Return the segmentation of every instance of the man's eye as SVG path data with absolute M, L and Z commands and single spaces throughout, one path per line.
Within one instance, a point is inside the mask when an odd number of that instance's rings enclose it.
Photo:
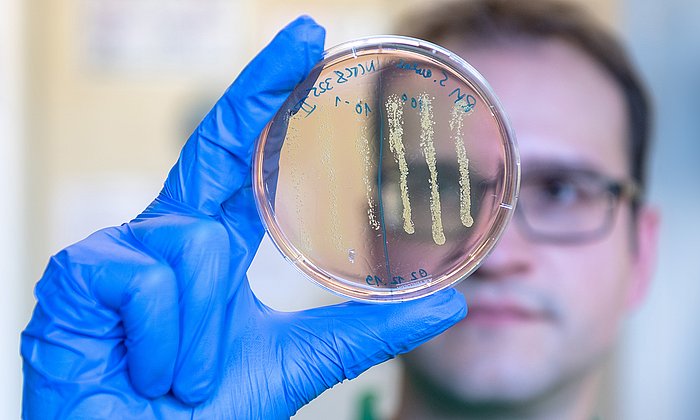
M 533 183 L 531 186 L 533 195 L 530 199 L 535 199 L 541 205 L 572 206 L 583 202 L 591 197 L 592 191 L 581 183 L 569 179 L 559 178 L 551 178 L 549 179 L 543 179 Z
M 552 201 L 567 202 L 575 201 L 579 195 L 578 188 L 573 183 L 563 180 L 550 180 L 543 183 L 540 188 L 541 194 L 544 198 Z

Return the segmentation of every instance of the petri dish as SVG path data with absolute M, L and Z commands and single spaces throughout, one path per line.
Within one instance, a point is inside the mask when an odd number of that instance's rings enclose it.
M 268 234 L 282 254 L 313 281 L 332 292 L 351 299 L 376 302 L 396 302 L 419 298 L 453 285 L 469 276 L 495 245 L 514 212 L 519 186 L 520 168 L 515 136 L 497 99 L 484 78 L 462 58 L 441 47 L 422 40 L 398 36 L 374 36 L 345 43 L 329 49 L 307 77 L 292 93 L 263 131 L 256 143 L 253 166 L 253 182 L 257 208 Z

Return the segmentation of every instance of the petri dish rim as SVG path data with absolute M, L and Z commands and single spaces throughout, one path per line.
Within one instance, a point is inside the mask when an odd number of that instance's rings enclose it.
M 514 213 L 517 203 L 520 180 L 520 163 L 515 134 L 497 97 L 484 77 L 464 59 L 448 50 L 431 42 L 409 37 L 393 35 L 381 35 L 361 38 L 339 44 L 324 51 L 322 58 L 313 68 L 309 74 L 318 74 L 324 69 L 345 60 L 368 54 L 389 54 L 393 51 L 413 53 L 429 61 L 448 68 L 461 77 L 463 82 L 472 88 L 486 104 L 499 129 L 504 151 L 504 171 L 499 203 L 492 218 L 492 222 L 479 244 L 463 262 L 450 271 L 435 278 L 431 278 L 420 284 L 410 283 L 405 286 L 383 289 L 371 289 L 334 277 L 312 262 L 292 244 L 276 221 L 273 208 L 265 197 L 267 193 L 263 172 L 263 159 L 267 135 L 275 118 L 271 119 L 262 131 L 255 144 L 252 169 L 253 189 L 257 210 L 267 233 L 276 247 L 285 258 L 312 282 L 337 295 L 354 300 L 381 303 L 399 302 L 416 299 L 455 285 L 466 278 L 478 268 L 490 251 L 494 248 Z

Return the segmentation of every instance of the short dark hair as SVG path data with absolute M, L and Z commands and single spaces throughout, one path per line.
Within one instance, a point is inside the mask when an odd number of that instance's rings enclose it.
M 428 11 L 422 10 L 405 18 L 399 26 L 399 33 L 438 43 L 455 36 L 472 41 L 490 43 L 511 39 L 530 39 L 535 40 L 560 39 L 577 47 L 601 65 L 616 81 L 624 95 L 628 114 L 629 136 L 628 146 L 631 170 L 631 175 L 642 192 L 646 183 L 647 155 L 649 149 L 652 112 L 646 89 L 620 41 L 587 13 L 572 3 L 553 0 L 464 0 L 442 3 Z

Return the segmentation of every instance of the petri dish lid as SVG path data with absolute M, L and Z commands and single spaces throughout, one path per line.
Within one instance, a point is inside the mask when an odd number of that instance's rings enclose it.
M 284 257 L 320 286 L 349 299 L 377 302 L 396 302 L 418 298 L 451 286 L 469 276 L 493 248 L 513 214 L 519 189 L 520 165 L 514 134 L 496 97 L 483 77 L 463 59 L 443 48 L 422 40 L 397 36 L 375 36 L 347 42 L 327 50 L 305 80 L 299 84 L 261 134 L 256 145 L 253 166 L 253 183 L 257 207 L 267 232 Z

